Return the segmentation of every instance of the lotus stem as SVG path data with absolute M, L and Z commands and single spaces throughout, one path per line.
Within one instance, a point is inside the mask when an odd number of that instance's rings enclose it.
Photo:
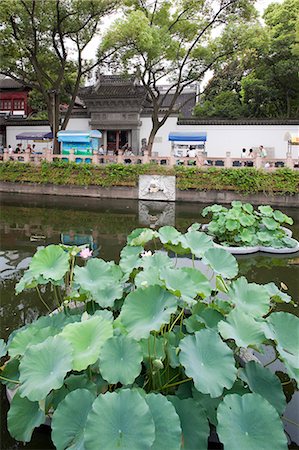
M 289 423 L 299 428 L 299 424 L 294 421 L 293 421 L 290 419 L 284 416 L 282 416 L 282 420 L 284 420 Z
M 7 378 L 0 375 L 0 379 L 2 379 L 2 380 L 16 384 L 20 384 L 20 382 L 18 381 Z
M 36 288 L 39 298 L 44 305 L 48 311 L 50 314 L 51 312 L 51 310 L 47 304 L 42 297 L 38 286 L 36 286 Z
M 175 324 L 177 323 L 184 313 L 184 310 L 183 307 L 180 313 L 173 322 L 169 330 L 169 332 L 173 330 L 171 329 L 173 329 Z
M 192 380 L 192 378 L 188 378 L 186 379 L 185 379 L 181 381 L 175 383 L 169 384 L 164 386 L 163 388 L 167 388 L 176 386 Z

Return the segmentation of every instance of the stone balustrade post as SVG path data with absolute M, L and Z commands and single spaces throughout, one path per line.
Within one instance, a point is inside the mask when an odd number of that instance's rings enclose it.
M 30 161 L 30 149 L 28 148 L 25 149 L 24 158 L 24 163 L 29 163 Z
M 45 158 L 47 162 L 51 163 L 53 160 L 53 153 L 51 148 L 46 148 L 45 151 Z
M 99 157 L 97 153 L 95 152 L 93 152 L 92 159 L 92 164 L 94 165 L 98 165 L 99 163 Z
M 258 154 L 255 158 L 255 167 L 258 169 L 262 168 L 262 159 Z
M 124 162 L 124 157 L 121 153 L 120 155 L 120 151 L 118 151 L 117 158 L 117 163 L 119 164 L 123 164 Z
M 293 169 L 294 167 L 294 163 L 291 152 L 287 152 L 286 163 L 285 162 L 286 166 L 286 167 L 291 168 Z
M 170 167 L 174 167 L 176 162 L 175 158 L 172 153 L 169 158 L 169 163 Z
M 149 163 L 149 154 L 148 150 L 144 150 L 143 163 L 145 164 Z
M 5 162 L 9 161 L 9 153 L 7 148 L 4 149 L 3 158 L 3 162 Z
M 226 168 L 230 168 L 232 167 L 231 152 L 227 151 L 226 153 L 226 157 L 224 161 L 224 165 Z
M 69 162 L 75 162 L 75 150 L 73 147 L 71 150 L 70 148 L 69 158 Z

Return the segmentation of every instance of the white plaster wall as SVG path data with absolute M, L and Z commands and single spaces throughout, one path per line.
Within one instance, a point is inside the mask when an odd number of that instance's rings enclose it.
M 32 144 L 34 142 L 30 141 L 25 141 L 17 140 L 15 136 L 21 133 L 33 131 L 38 132 L 49 132 L 51 131 L 50 127 L 44 126 L 9 126 L 6 128 L 7 132 L 7 146 L 10 144 L 14 150 L 15 149 L 17 144 L 22 142 L 23 146 L 23 148 L 26 148 L 27 144 L 28 143 Z M 38 151 L 42 149 L 43 148 L 47 147 L 47 143 L 35 143 L 35 149 Z M 49 146 L 52 143 L 48 143 Z
M 154 144 L 153 151 L 157 151 L 160 156 L 166 156 L 170 154 L 171 150 L 171 142 L 168 141 L 169 132 L 180 131 L 178 132 L 191 131 L 207 132 L 206 149 L 209 157 L 222 157 L 226 156 L 226 152 L 230 151 L 232 157 L 240 157 L 243 148 L 259 147 L 261 144 L 265 147 L 273 147 L 275 157 L 280 158 L 286 157 L 288 135 L 299 135 L 299 125 L 201 125 L 177 125 L 177 119 L 174 117 L 170 117 L 162 128 L 158 131 L 157 140 Z M 142 119 L 142 124 L 140 134 L 140 138 L 148 138 L 151 128 L 151 119 L 146 117 Z M 298 158 L 299 146 L 292 146 L 293 157 Z
M 67 130 L 78 131 L 82 131 L 89 130 L 90 128 L 89 123 L 90 119 L 88 118 L 70 118 L 70 119 L 67 126 Z
M 158 152 L 159 156 L 166 156 L 170 155 L 171 147 L 171 142 L 167 140 L 169 133 L 177 129 L 177 117 L 169 117 L 163 127 L 161 127 L 156 136 L 156 141 L 153 146 L 153 152 Z M 142 124 L 140 130 L 140 139 L 144 138 L 148 139 L 152 126 L 152 122 L 150 117 L 142 117 L 141 120 Z

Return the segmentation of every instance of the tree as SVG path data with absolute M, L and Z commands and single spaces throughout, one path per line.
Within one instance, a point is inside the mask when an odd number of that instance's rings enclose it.
M 239 117 L 243 115 L 243 108 L 237 93 L 233 91 L 222 91 L 211 100 L 205 101 L 202 107 L 199 103 L 194 109 L 194 116 L 205 118 L 206 117 L 216 117 L 234 119 Z
M 127 73 L 134 73 L 138 78 L 144 87 L 152 104 L 152 128 L 147 142 L 150 153 L 157 132 L 164 124 L 174 109 L 178 98 L 185 88 L 196 80 L 200 80 L 212 66 L 236 48 L 232 41 L 229 49 L 216 45 L 212 35 L 213 31 L 221 26 L 222 30 L 228 23 L 248 19 L 253 12 L 252 5 L 253 1 L 235 0 L 219 0 L 212 2 L 205 0 L 179 0 L 175 1 L 161 0 L 126 0 L 124 12 L 124 18 L 118 20 L 111 30 L 107 32 L 99 49 L 99 57 L 107 52 L 115 51 L 109 61 L 110 69 L 116 67 Z M 159 89 L 159 83 L 169 81 L 169 87 L 163 94 Z M 169 107 L 163 109 L 167 96 L 170 100 Z
M 65 129 L 69 120 L 76 98 L 81 80 L 95 67 L 100 63 L 99 59 L 94 62 L 85 60 L 82 54 L 87 45 L 98 31 L 100 18 L 113 11 L 119 0 L 1 0 L 0 19 L 2 24 L 0 34 L 2 44 L 0 54 L 0 72 L 39 92 L 42 96 L 47 108 L 49 122 L 54 136 L 54 152 L 59 152 L 56 135 L 59 128 Z M 68 107 L 61 124 L 59 107 L 62 97 L 68 97 Z

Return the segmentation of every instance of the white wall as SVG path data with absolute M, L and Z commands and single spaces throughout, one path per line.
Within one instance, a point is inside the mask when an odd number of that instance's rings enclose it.
M 90 120 L 89 118 L 70 118 L 70 119 L 67 126 L 67 130 L 78 131 L 80 131 L 89 130 L 90 128 L 89 124 Z
M 230 151 L 232 157 L 239 157 L 242 152 L 242 148 L 248 149 L 254 147 L 258 147 L 261 145 L 274 148 L 274 156 L 278 158 L 286 157 L 287 145 L 287 134 L 299 135 L 299 125 L 221 125 L 183 125 L 179 126 L 177 125 L 176 129 L 171 131 L 203 131 L 207 132 L 207 137 L 206 148 L 208 155 L 212 157 L 221 156 L 225 156 L 226 152 Z M 293 157 L 297 158 L 299 146 L 293 146 Z
M 168 137 L 169 133 L 177 129 L 177 117 L 169 117 L 163 127 L 161 127 L 156 136 L 153 148 L 153 152 L 158 152 L 159 156 L 166 156 L 170 155 L 171 147 L 171 142 L 168 141 Z M 140 139 L 144 138 L 148 139 L 152 126 L 152 122 L 150 117 L 142 117 L 141 120 L 142 123 L 140 131 Z
M 35 132 L 49 132 L 51 131 L 50 127 L 46 126 L 31 126 L 33 127 L 25 126 L 7 126 L 6 130 L 7 138 L 6 143 L 7 141 L 7 148 L 10 144 L 14 150 L 19 142 L 23 144 L 23 148 L 26 148 L 27 144 L 28 143 L 33 144 L 33 141 L 24 141 L 18 140 L 16 139 L 16 135 L 26 132 L 34 131 Z M 37 151 L 42 149 L 43 148 L 47 147 L 47 143 L 35 143 L 35 148 Z M 49 147 L 52 143 L 48 143 Z

